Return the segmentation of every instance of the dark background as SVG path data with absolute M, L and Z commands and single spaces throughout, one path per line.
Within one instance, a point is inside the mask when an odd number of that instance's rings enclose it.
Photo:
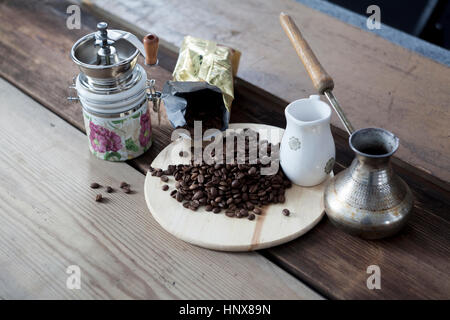
M 366 9 L 370 5 L 378 5 L 381 10 L 381 22 L 394 28 L 398 29 L 449 50 L 450 46 L 450 1 L 446 0 L 327 0 L 330 2 L 367 17 Z

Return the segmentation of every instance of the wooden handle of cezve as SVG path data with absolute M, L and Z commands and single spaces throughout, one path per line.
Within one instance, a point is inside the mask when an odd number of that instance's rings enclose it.
M 159 39 L 156 35 L 152 34 L 149 34 L 144 37 L 143 42 L 146 53 L 145 63 L 148 65 L 154 65 L 158 62 L 157 56 L 159 43 Z
M 289 15 L 282 13 L 280 15 L 280 22 L 285 32 L 289 38 L 297 53 L 308 73 L 312 81 L 314 86 L 318 91 L 321 94 L 328 90 L 332 90 L 334 87 L 334 83 L 331 77 L 322 66 L 308 44 L 295 23 Z

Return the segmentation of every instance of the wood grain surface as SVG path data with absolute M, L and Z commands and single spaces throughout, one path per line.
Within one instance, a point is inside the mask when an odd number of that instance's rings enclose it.
M 245 219 L 230 218 L 225 215 L 223 209 L 220 215 L 207 212 L 203 206 L 194 212 L 184 207 L 174 199 L 170 198 L 169 193 L 175 189 L 175 181 L 172 176 L 167 183 L 163 182 L 157 177 L 147 174 L 145 182 L 145 193 L 146 201 L 153 216 L 163 228 L 175 236 L 183 240 L 205 248 L 224 251 L 250 251 L 277 246 L 297 238 L 310 230 L 320 221 L 324 214 L 323 199 L 323 190 L 328 179 L 317 186 L 306 188 L 293 184 L 291 188 L 287 189 L 285 195 L 286 201 L 282 203 L 272 204 L 262 207 L 263 212 L 252 221 Z M 162 150 L 152 163 L 152 167 L 166 169 L 171 164 L 188 164 L 190 157 L 180 157 L 178 152 L 190 150 L 191 139 L 178 139 Z M 261 134 L 267 133 L 268 141 L 273 144 L 280 143 L 284 130 L 276 127 L 259 124 L 239 123 L 240 124 L 230 124 L 229 130 L 236 130 L 249 128 Z M 292 213 L 287 217 L 281 211 L 286 208 Z M 165 183 L 169 186 L 169 190 L 163 192 L 162 187 Z
M 378 241 L 366 241 L 346 235 L 332 226 L 328 219 L 324 218 L 314 229 L 302 237 L 287 244 L 260 252 L 264 255 L 328 297 L 337 299 L 350 298 L 388 299 L 411 298 L 433 298 L 450 299 L 449 257 L 450 253 L 450 194 L 419 175 L 413 174 L 414 168 L 395 165 L 395 169 L 412 188 L 416 199 L 413 217 L 403 232 L 394 238 Z M 54 0 L 45 2 L 19 0 L 0 3 L 0 58 L 0 75 L 49 109 L 80 129 L 84 131 L 80 104 L 66 102 L 68 84 L 77 71 L 69 57 L 69 51 L 73 43 L 84 34 L 92 31 L 99 18 L 94 18 L 88 11 L 82 10 L 83 30 L 67 30 L 65 24 L 67 2 Z M 238 79 L 235 88 L 236 97 L 231 117 L 231 122 L 253 122 L 285 127 L 283 108 L 287 102 Z M 154 144 L 145 155 L 129 163 L 143 173 L 153 159 L 170 141 L 171 128 L 163 114 L 161 127 L 153 126 Z M 337 160 L 336 173 L 354 158 L 344 137 L 334 130 Z M 382 290 L 368 290 L 366 286 L 366 267 L 373 264 L 379 265 L 382 271 Z M 160 46 L 160 65 L 173 68 L 177 54 Z M 156 79 L 159 87 L 171 76 L 169 71 L 158 67 L 150 69 L 149 75 Z M 132 31 L 139 29 L 129 24 L 126 29 Z M 150 31 L 141 29 L 141 37 Z M 30 57 L 29 52 L 35 53 Z
M 292 16 L 321 63 L 333 79 L 335 84 L 334 93 L 340 102 L 350 121 L 356 129 L 366 127 L 382 127 L 396 134 L 401 142 L 396 156 L 417 168 L 433 175 L 445 182 L 450 182 L 450 146 L 449 137 L 450 107 L 450 68 L 396 45 L 365 30 L 352 26 L 291 0 L 234 0 L 222 1 L 200 0 L 167 0 L 163 1 L 151 0 L 128 1 L 122 0 L 84 0 L 85 3 L 96 9 L 109 19 L 117 19 L 154 32 L 173 47 L 179 47 L 184 36 L 191 35 L 219 42 L 234 47 L 242 52 L 238 77 L 271 93 L 289 102 L 317 92 L 279 24 L 279 15 L 282 11 Z M 335 114 L 331 121 L 336 127 L 344 128 Z
M 0 270 L 0 298 L 5 299 L 90 298 L 139 299 L 143 298 L 238 299 L 318 299 L 319 295 L 260 255 L 254 254 L 232 254 L 220 253 L 195 247 L 178 240 L 163 230 L 148 212 L 143 195 L 144 175 L 125 163 L 114 163 L 95 159 L 86 148 L 86 136 L 0 78 L 0 112 L 4 115 L 0 119 L 1 152 L 0 157 Z M 66 267 L 77 264 L 81 270 L 81 290 L 66 289 Z M 106 193 L 103 188 L 94 190 L 88 186 L 94 181 L 115 187 L 115 193 Z M 118 188 L 121 181 L 130 182 L 133 192 L 127 195 Z M 99 192 L 106 198 L 101 203 L 93 201 Z

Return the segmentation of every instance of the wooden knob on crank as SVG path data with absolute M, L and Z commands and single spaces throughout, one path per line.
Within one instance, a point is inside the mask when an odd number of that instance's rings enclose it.
M 145 63 L 148 65 L 154 65 L 158 62 L 157 56 L 159 43 L 159 39 L 156 35 L 152 34 L 149 34 L 144 37 L 143 42 L 146 54 Z

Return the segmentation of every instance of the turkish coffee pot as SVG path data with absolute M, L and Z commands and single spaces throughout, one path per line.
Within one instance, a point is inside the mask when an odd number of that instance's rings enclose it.
M 392 133 L 382 128 L 363 128 L 355 131 L 343 112 L 337 100 L 333 94 L 334 82 L 321 65 L 291 17 L 281 12 L 280 22 L 303 63 L 315 87 L 320 94 L 324 94 L 338 115 L 349 135 L 349 145 L 356 155 L 350 166 L 336 175 L 327 182 L 324 193 L 324 203 L 325 211 L 333 224 L 347 232 L 368 239 L 377 239 L 391 236 L 400 230 L 410 217 L 413 206 L 413 196 L 409 187 L 393 170 L 390 163 L 390 159 L 399 146 L 399 139 Z M 318 144 L 316 148 L 322 148 Z
M 152 34 L 145 36 L 143 43 L 134 35 L 128 32 L 120 30 L 109 30 L 106 22 L 101 22 L 96 25 L 98 30 L 79 39 L 73 46 L 71 50 L 71 58 L 78 65 L 80 72 L 75 78 L 71 88 L 76 90 L 77 95 L 67 99 L 81 102 L 86 133 L 89 139 L 89 148 L 94 155 L 102 159 L 112 161 L 123 161 L 137 157 L 149 149 L 152 143 L 152 135 L 149 106 L 150 102 L 153 110 L 159 114 L 159 110 L 161 93 L 155 90 L 155 80 L 147 78 L 147 74 L 143 67 L 137 63 L 139 54 L 144 55 L 146 65 L 157 66 L 158 37 Z

